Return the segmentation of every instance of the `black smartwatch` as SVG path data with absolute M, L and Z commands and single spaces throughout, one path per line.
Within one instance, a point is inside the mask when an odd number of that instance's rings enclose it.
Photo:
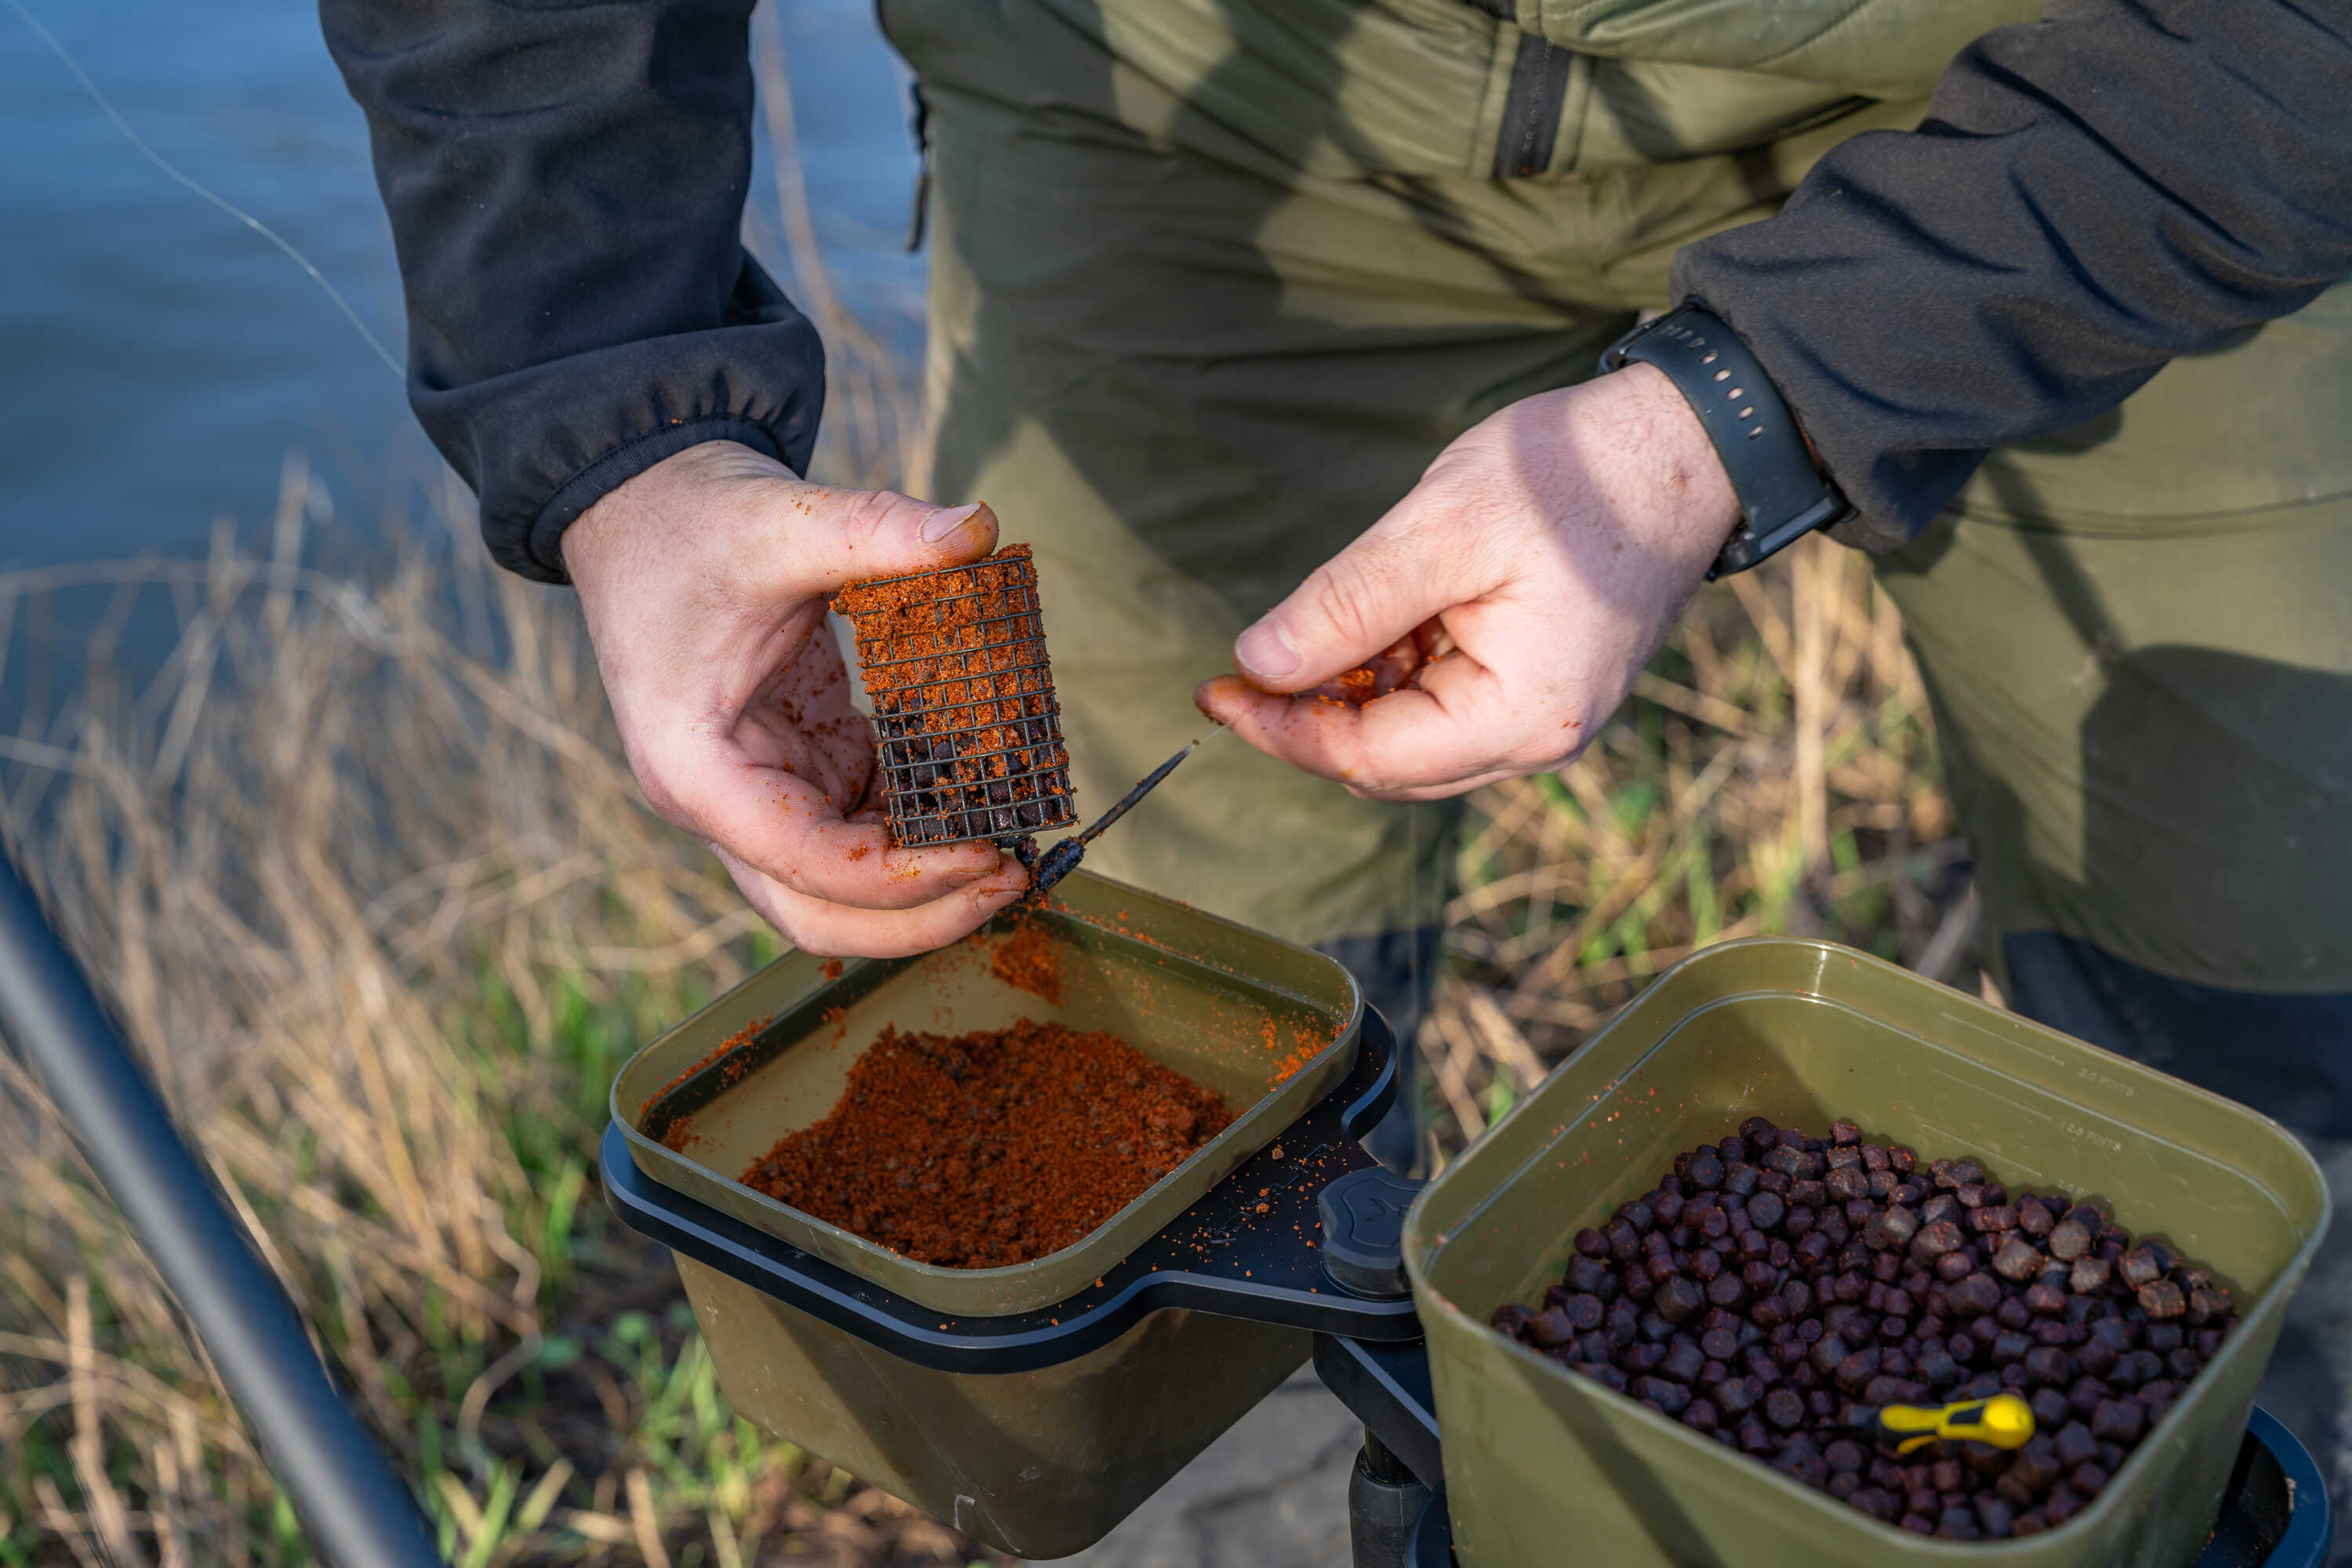
M 1600 365 L 1604 374 L 1638 362 L 1654 365 L 1667 375 L 1697 415 L 1727 473 L 1743 515 L 1707 573 L 1707 580 L 1752 567 L 1813 529 L 1837 522 L 1853 511 L 1843 494 L 1814 463 L 1792 415 L 1752 353 L 1722 320 L 1697 305 L 1685 304 L 1638 326 L 1606 350 Z

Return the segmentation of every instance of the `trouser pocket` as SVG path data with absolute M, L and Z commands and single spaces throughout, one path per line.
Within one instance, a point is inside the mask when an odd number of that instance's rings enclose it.
M 1318 177 L 1531 175 L 1555 170 L 1559 131 L 1586 61 L 1458 0 L 885 0 L 884 29 L 928 86 L 1046 115 L 1097 116 L 1214 157 Z

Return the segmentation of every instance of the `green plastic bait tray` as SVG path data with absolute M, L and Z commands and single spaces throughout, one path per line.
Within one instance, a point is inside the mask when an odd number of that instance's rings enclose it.
M 1694 954 L 1660 979 L 1424 1191 L 1405 1225 L 1405 1259 L 1428 1345 L 1454 1544 L 1463 1568 L 1530 1568 L 1574 1558 L 1620 1568 L 1895 1568 L 1904 1564 L 1996 1564 L 2008 1568 L 2179 1568 L 2199 1558 L 2245 1434 L 2252 1396 L 2279 1332 L 2284 1308 L 2326 1227 L 2330 1200 L 2316 1164 L 2285 1130 L 2251 1110 L 1848 949 L 1811 942 L 1764 939 Z M 1723 1136 L 1751 1114 L 1817 1131 L 1841 1117 L 1934 1158 L 1972 1156 L 2011 1187 L 2043 1186 L 2096 1199 L 2129 1231 L 2159 1236 L 2232 1287 L 2242 1324 L 2088 1508 L 2061 1527 L 2025 1540 L 1976 1543 L 1933 1541 L 1883 1524 L 1507 1340 L 1485 1326 L 1498 1305 L 1534 1299 L 1564 1269 L 1573 1233 L 1654 1185 L 1677 1151 Z
M 1022 917 L 1042 924 L 1059 952 L 1060 1003 L 1013 988 L 992 973 L 990 948 L 1007 932 L 994 925 L 950 948 L 912 959 L 830 964 L 801 953 L 778 960 L 635 1056 L 614 1083 L 611 1111 L 634 1168 L 667 1189 L 945 1319 L 992 1318 L 1051 1308 L 1079 1294 L 1204 1195 L 1348 1078 L 1358 1053 L 1361 1004 L 1353 978 L 1336 961 L 1132 889 L 1080 872 L 1060 884 L 1051 908 Z M 740 1415 L 1003 1550 L 1034 1558 L 1067 1555 L 1097 1539 L 1307 1360 L 1310 1331 L 1178 1307 L 1152 1312 L 1099 1349 L 1034 1371 L 971 1373 L 920 1365 L 679 1252 L 677 1262 L 726 1394 Z M 1225 1131 L 1084 1239 L 1051 1256 L 1015 1267 L 963 1270 L 920 1264 L 742 1186 L 733 1178 L 782 1135 L 820 1119 L 836 1102 L 851 1064 L 885 1026 L 952 1033 L 1004 1027 L 1024 1017 L 1112 1033 L 1222 1095 L 1236 1117 Z M 748 1039 L 720 1047 L 762 1018 Z

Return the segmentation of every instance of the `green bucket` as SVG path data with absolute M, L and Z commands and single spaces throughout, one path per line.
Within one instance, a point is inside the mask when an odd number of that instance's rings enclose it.
M 1456 1552 L 1465 1568 L 1555 1564 L 1570 1541 L 1577 1559 L 1623 1568 L 1887 1568 L 1894 1564 L 1988 1563 L 2043 1568 L 2172 1568 L 2193 1562 L 2206 1541 L 2289 1299 L 2326 1227 L 2330 1202 L 2319 1170 L 2291 1134 L 2251 1110 L 1858 952 L 1822 942 L 1762 939 L 1710 948 L 1670 970 L 1428 1187 L 1407 1219 L 1404 1255 L 1428 1344 Z M 1976 1157 L 1997 1180 L 2095 1198 L 2133 1233 L 2158 1235 L 2233 1288 L 2243 1323 L 2089 1507 L 2062 1527 L 2022 1540 L 1979 1544 L 1929 1540 L 1877 1521 L 1508 1341 L 1485 1326 L 1498 1305 L 1533 1300 L 1564 1271 L 1573 1233 L 1654 1185 L 1677 1152 L 1723 1136 L 1752 1114 L 1818 1131 L 1840 1117 L 1916 1148 L 1922 1158 Z
M 1044 1309 L 1076 1295 L 1183 1212 L 1337 1086 L 1355 1062 L 1362 1003 L 1351 975 L 1332 959 L 1082 871 L 1059 883 L 1050 909 L 1023 917 L 1041 924 L 1059 956 L 1059 1003 L 1012 987 L 992 972 L 992 945 L 1010 933 L 1000 921 L 952 947 L 910 959 L 830 964 L 806 954 L 786 954 L 635 1055 L 614 1081 L 611 1108 L 637 1168 L 654 1180 L 906 1299 L 951 1316 L 998 1316 Z M 965 1373 L 919 1367 L 702 1264 L 679 1256 L 678 1268 L 727 1397 L 740 1415 L 1002 1550 L 1030 1557 L 1066 1556 L 1099 1538 L 1303 1363 L 1312 1347 L 1307 1332 L 1175 1309 L 1150 1315 L 1118 1340 L 1067 1363 L 1021 1373 Z M 1010 1268 L 963 1270 L 918 1263 L 743 1186 L 733 1178 L 782 1136 L 823 1117 L 837 1100 L 851 1064 L 884 1026 L 952 1033 L 1004 1027 L 1024 1017 L 1110 1033 L 1222 1095 L 1236 1118 L 1225 1131 L 1085 1238 L 1049 1257 Z M 761 1019 L 767 1022 L 730 1050 L 719 1047 Z

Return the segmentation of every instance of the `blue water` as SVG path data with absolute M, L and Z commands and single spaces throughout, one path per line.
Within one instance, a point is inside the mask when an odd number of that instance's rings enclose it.
M 15 12 L 0 0 L 0 568 L 152 553 L 201 555 L 218 519 L 227 518 L 248 542 L 265 542 L 285 454 L 299 449 L 326 485 L 340 527 L 362 536 L 391 510 L 415 515 L 415 497 L 438 464 L 408 417 L 397 381 L 315 284 L 258 235 L 173 183 L 133 149 Z M 402 353 L 401 300 L 388 228 L 375 197 L 363 118 L 345 94 L 306 0 L 195 5 L 155 0 L 25 0 L 140 134 L 184 172 L 279 232 L 329 278 L 396 357 Z M 877 33 L 868 0 L 768 0 L 781 5 L 810 198 L 843 294 L 854 309 L 899 336 L 917 320 L 923 267 L 899 251 L 913 171 L 900 70 Z M 772 211 L 772 186 L 761 177 L 753 202 Z

